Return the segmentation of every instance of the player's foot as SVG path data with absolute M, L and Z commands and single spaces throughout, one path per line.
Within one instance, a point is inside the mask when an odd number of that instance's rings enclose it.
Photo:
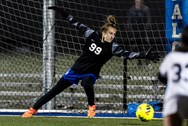
M 32 115 L 37 113 L 37 110 L 36 110 L 32 108 L 31 108 L 25 112 L 22 116 L 22 118 L 28 118 L 32 117 Z
M 93 106 L 89 106 L 88 115 L 89 118 L 93 118 L 94 117 L 96 113 L 95 114 L 96 109 L 96 105 L 91 105 Z

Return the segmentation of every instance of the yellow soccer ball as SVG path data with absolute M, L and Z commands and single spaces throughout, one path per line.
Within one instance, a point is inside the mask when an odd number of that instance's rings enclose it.
M 152 120 L 154 116 L 154 110 L 152 106 L 146 103 L 144 103 L 140 104 L 137 108 L 136 113 L 136 117 L 141 121 L 147 122 L 148 121 Z

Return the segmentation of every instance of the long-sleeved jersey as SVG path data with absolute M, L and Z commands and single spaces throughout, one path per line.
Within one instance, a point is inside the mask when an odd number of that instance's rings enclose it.
M 72 26 L 76 27 L 76 29 L 83 33 L 84 37 L 86 38 L 86 42 L 82 53 L 78 59 L 75 62 L 72 67 L 72 70 L 81 74 L 91 73 L 96 75 L 97 76 L 98 76 L 102 66 L 113 56 L 124 57 L 122 58 L 130 59 L 134 58 L 141 57 L 142 54 L 138 52 L 131 52 L 123 49 L 114 41 L 110 43 L 105 42 L 103 43 L 101 42 L 101 38 L 98 32 L 90 28 L 76 20 L 72 15 L 67 16 L 69 17 L 65 17 L 69 22 Z

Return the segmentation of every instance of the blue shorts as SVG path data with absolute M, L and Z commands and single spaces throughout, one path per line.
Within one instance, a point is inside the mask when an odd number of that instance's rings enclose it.
M 92 74 L 80 74 L 76 73 L 71 69 L 69 69 L 63 76 L 64 79 L 69 81 L 74 84 L 78 84 L 79 82 L 79 80 L 83 80 L 84 78 L 89 76 L 93 77 L 95 83 L 97 78 L 96 75 Z

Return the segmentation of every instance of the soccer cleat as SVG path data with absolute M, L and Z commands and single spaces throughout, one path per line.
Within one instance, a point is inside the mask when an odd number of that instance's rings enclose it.
M 22 118 L 28 118 L 32 117 L 32 115 L 37 113 L 37 110 L 36 110 L 32 108 L 31 108 L 25 112 L 22 116 Z
M 89 106 L 88 115 L 89 118 L 93 118 L 94 117 L 96 113 L 95 114 L 96 106 L 97 105 L 91 105 L 93 106 Z

